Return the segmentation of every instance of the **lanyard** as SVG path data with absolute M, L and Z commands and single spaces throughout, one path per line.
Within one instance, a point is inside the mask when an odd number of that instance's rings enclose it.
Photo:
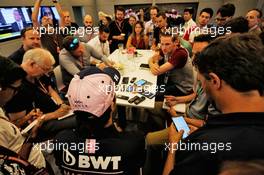
M 84 64 L 84 60 L 82 55 L 79 59 L 81 65 L 79 66 L 82 66 L 83 69 L 85 65 Z
M 102 54 L 106 56 L 107 56 L 104 50 L 105 43 L 100 42 L 100 45 L 102 50 Z
M 38 82 L 41 87 L 39 87 L 45 94 L 49 94 L 49 91 L 48 91 L 40 80 L 38 80 Z
M 115 21 L 117 27 L 121 34 L 124 26 L 124 22 L 121 23 L 121 27 L 120 28 L 119 24 Z
M 87 34 L 87 40 L 90 41 L 91 40 L 94 33 L 93 29 L 92 32 L 93 33 Z

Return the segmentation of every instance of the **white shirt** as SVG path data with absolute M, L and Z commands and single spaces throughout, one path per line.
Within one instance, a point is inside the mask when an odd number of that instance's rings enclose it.
M 97 52 L 107 57 L 110 55 L 109 42 L 107 41 L 104 43 L 100 42 L 99 37 L 99 35 L 90 40 L 87 44 L 94 48 Z
M 23 143 L 25 139 L 21 134 L 21 133 L 17 127 L 9 121 L 9 120 L 5 115 L 1 107 L 0 109 L 0 145 L 13 151 L 17 153 L 19 152 L 22 147 Z M 31 150 L 28 160 L 30 163 L 39 168 L 47 166 L 46 165 L 45 160 L 43 155 L 40 149 L 39 150 L 39 145 L 34 145 Z
M 182 26 L 180 33 L 180 36 L 185 36 L 186 32 L 189 30 L 191 29 L 189 28 L 192 28 L 196 26 L 196 24 L 193 20 L 192 17 L 188 22 L 184 22 L 186 23 Z
M 145 23 L 145 28 L 144 33 L 147 34 L 147 33 L 149 30 L 149 29 L 153 31 L 154 31 L 154 25 L 155 25 L 152 20 L 149 21 Z
M 186 30 L 194 26 L 196 26 L 196 24 L 193 20 L 192 17 L 189 21 L 185 22 L 184 26 L 182 27 Z
M 18 21 L 16 21 L 16 22 L 20 31 L 21 30 L 24 28 L 22 20 Z

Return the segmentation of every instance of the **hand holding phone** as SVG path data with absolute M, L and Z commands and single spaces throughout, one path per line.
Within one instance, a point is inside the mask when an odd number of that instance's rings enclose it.
M 177 117 L 172 117 L 172 120 L 177 130 L 177 131 L 184 130 L 183 137 L 181 138 L 185 139 L 188 135 L 190 131 L 190 129 L 187 124 L 183 117 L 181 116 Z

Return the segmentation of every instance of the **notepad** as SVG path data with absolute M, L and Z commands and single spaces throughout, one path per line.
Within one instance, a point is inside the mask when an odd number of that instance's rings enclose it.
M 21 131 L 22 136 L 23 135 L 27 133 L 37 124 L 38 120 L 39 119 L 35 119 L 34 121 L 29 124 L 26 128 Z M 40 117 L 44 118 L 46 116 L 44 115 Z
M 58 120 L 61 120 L 69 117 L 75 114 L 74 113 L 72 110 L 69 110 L 69 112 L 63 116 L 58 118 Z
M 29 124 L 26 128 L 21 131 L 22 136 L 23 135 L 29 132 L 37 123 L 37 119 L 35 120 Z M 58 118 L 58 120 L 61 120 L 69 117 L 75 114 L 73 112 L 71 109 L 68 113 Z M 44 115 L 42 116 L 40 117 L 43 118 L 46 116 Z

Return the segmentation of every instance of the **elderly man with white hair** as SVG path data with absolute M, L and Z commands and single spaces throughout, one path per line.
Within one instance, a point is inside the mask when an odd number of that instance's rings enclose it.
M 25 54 L 21 66 L 27 74 L 26 78 L 24 80 L 21 88 L 11 101 L 8 102 L 4 107 L 11 121 L 21 128 L 26 127 L 33 119 L 34 121 L 34 116 L 30 115 L 26 115 L 31 111 L 35 111 L 39 110 L 44 113 L 43 121 L 48 121 L 59 118 L 69 112 L 70 107 L 63 102 L 57 93 L 52 87 L 50 78 L 47 74 L 52 71 L 53 65 L 56 62 L 50 52 L 44 49 L 38 48 L 29 50 Z M 48 137 L 50 133 L 52 136 L 52 131 L 48 129 L 48 130 L 43 137 Z M 53 129 L 58 129 L 57 127 Z

